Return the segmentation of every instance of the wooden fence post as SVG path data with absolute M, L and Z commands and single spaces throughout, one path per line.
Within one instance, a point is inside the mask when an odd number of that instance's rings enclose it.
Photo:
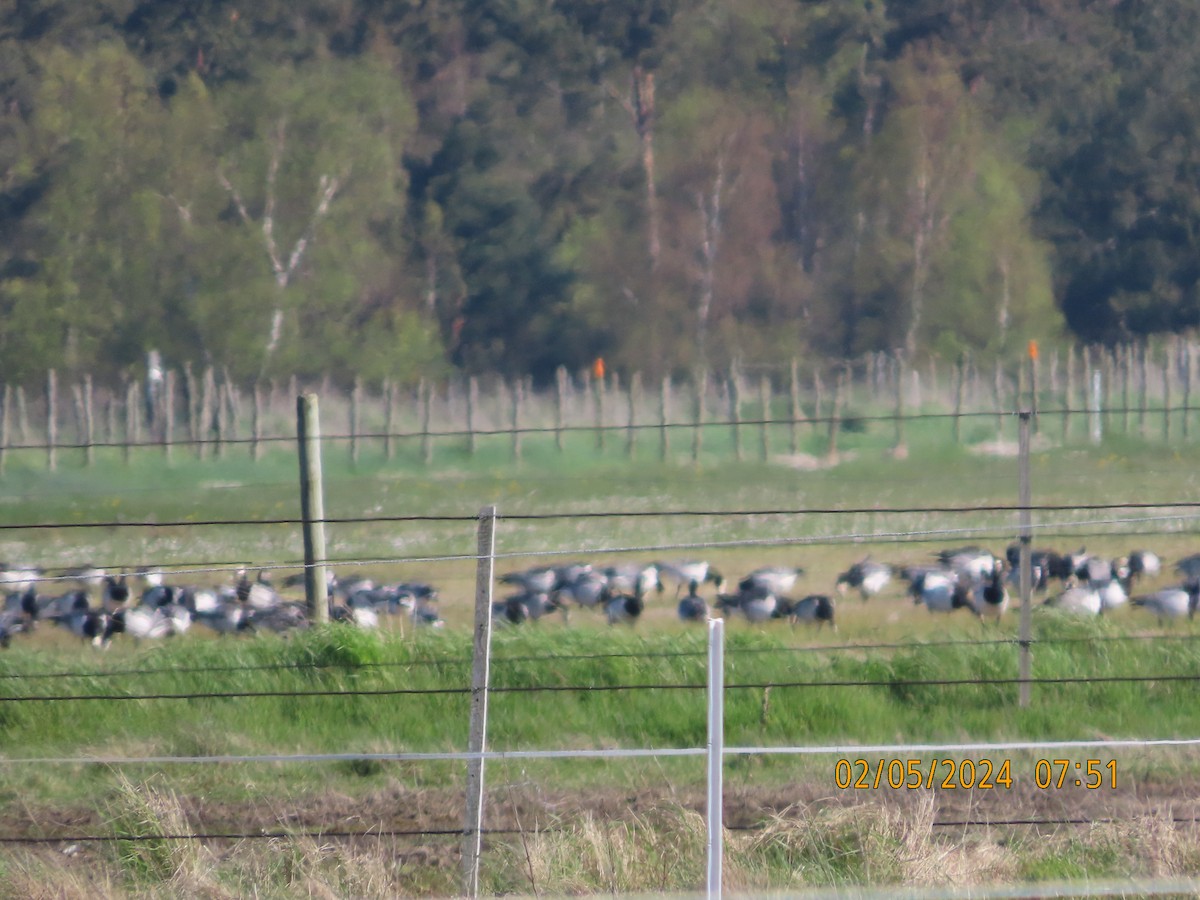
M 663 463 L 668 462 L 670 455 L 670 447 L 669 422 L 671 415 L 671 382 L 670 375 L 665 375 L 661 382 L 659 410 L 660 414 L 660 458 Z
M 90 466 L 94 465 L 95 459 L 95 450 L 94 446 L 95 434 L 94 399 L 93 381 L 91 373 L 85 373 L 82 389 L 82 405 L 84 432 L 85 458 L 85 465 Z
M 204 372 L 200 406 L 198 443 L 196 449 L 198 458 L 203 459 L 208 455 L 208 444 L 213 433 L 213 396 L 215 392 L 215 379 L 212 367 L 207 367 Z
M 634 458 L 637 440 L 637 407 L 641 390 L 641 373 L 636 371 L 631 375 L 628 390 L 628 406 L 626 454 L 630 459 Z
M 432 465 L 434 457 L 432 429 L 432 406 L 435 389 L 433 383 L 421 378 L 421 411 L 422 457 L 424 465 L 428 466 Z
M 605 433 L 604 429 L 605 415 L 605 381 L 603 377 L 595 377 L 592 382 L 594 403 L 595 431 L 596 451 L 603 452 L 605 448 Z
M 770 447 L 769 430 L 771 418 L 771 382 L 769 376 L 762 376 L 759 385 L 759 395 L 761 411 L 760 444 L 761 461 L 765 463 L 769 461 L 770 455 Z
M 305 593 L 309 621 L 318 624 L 329 622 L 329 613 L 326 574 L 326 548 L 323 499 L 319 412 L 319 398 L 315 393 L 297 397 L 297 427 L 304 557 Z
M 841 423 L 841 416 L 843 407 L 846 373 L 844 369 L 834 375 L 835 389 L 832 413 L 828 423 L 828 448 L 827 455 L 830 462 L 836 462 L 838 458 L 838 441 Z
M 123 459 L 126 465 L 130 465 L 133 446 L 139 443 L 139 407 L 136 383 L 131 380 L 126 383 L 125 400 L 125 430 Z
M 349 417 L 350 443 L 350 458 L 352 466 L 357 466 L 360 454 L 359 437 L 361 425 L 362 381 L 360 376 L 355 376 L 350 394 Z
M 47 469 L 56 470 L 57 460 L 56 448 L 57 440 L 57 377 L 55 369 L 50 369 L 47 374 L 46 400 L 47 416 L 46 432 L 47 456 Z
M 1190 436 L 1190 412 L 1193 370 L 1193 349 L 1190 339 L 1181 341 L 1180 350 L 1181 354 L 1180 361 L 1182 369 L 1182 435 L 1185 440 Z
M 904 356 L 898 351 L 894 357 L 895 379 L 894 410 L 894 442 L 892 450 L 892 456 L 900 460 L 908 457 L 904 433 L 904 407 L 903 388 L 905 369 Z
M 731 424 L 735 460 L 740 463 L 743 459 L 743 454 L 741 438 L 741 403 L 738 373 L 734 368 L 728 377 L 727 382 L 729 415 Z
M 165 459 L 169 466 L 172 462 L 175 422 L 176 373 L 174 369 L 168 369 L 163 373 L 162 428 L 161 432 Z M 255 428 L 257 433 L 259 409 L 255 408 Z M 257 443 L 255 443 L 255 458 L 257 458 Z
M 566 397 L 568 382 L 568 373 L 565 367 L 560 365 L 556 370 L 555 417 L 555 442 L 557 450 L 561 455 L 565 450 L 563 430 L 565 422 L 565 415 Z
M 253 386 L 252 431 L 251 455 L 253 461 L 261 460 L 262 450 L 264 407 L 263 389 L 260 382 L 256 380 Z
M 518 378 L 513 381 L 511 388 L 511 428 L 512 454 L 514 461 L 520 462 L 522 457 L 522 410 L 524 402 L 524 384 L 522 379 Z
M 800 396 L 799 363 L 797 359 L 793 357 L 790 364 L 789 401 L 790 416 L 789 429 L 789 446 L 790 454 L 794 457 L 799 453 L 799 421 L 802 415 Z
M 819 429 L 822 416 L 823 400 L 823 385 L 820 370 L 814 369 L 813 380 L 814 402 L 814 414 L 811 422 L 814 433 Z
M 953 436 L 956 444 L 961 444 L 961 418 L 964 392 L 966 381 L 966 374 L 967 364 L 965 352 L 960 352 L 957 360 L 953 414 Z
M 10 443 L 10 427 L 13 393 L 12 385 L 5 382 L 0 407 L 0 476 L 4 475 L 7 449 Z
M 31 443 L 31 430 L 25 392 L 22 385 L 18 385 L 15 392 L 16 396 L 17 414 L 17 418 L 19 441 L 22 445 Z
M 694 464 L 699 462 L 703 439 L 704 399 L 705 384 L 707 380 L 707 373 L 700 371 L 693 385 L 693 419 L 694 423 L 692 439 L 692 460 Z
M 479 404 L 479 388 L 477 376 L 471 375 L 468 381 L 467 408 L 468 454 L 473 457 L 477 451 L 477 425 L 476 420 Z
M 1137 347 L 1138 357 L 1138 413 L 1137 424 L 1140 437 L 1146 438 L 1149 381 L 1148 368 L 1148 342 L 1144 339 Z
M 394 381 L 390 378 L 384 379 L 383 390 L 384 414 L 384 452 L 386 461 L 390 461 L 394 458 L 395 448 L 395 397 L 396 391 Z
M 1030 412 L 1021 409 L 1019 421 L 1018 450 L 1019 458 L 1019 541 L 1019 581 L 1020 603 L 1019 636 L 1019 707 L 1025 708 L 1029 707 L 1032 669 L 1031 651 L 1032 641 L 1032 584 L 1031 553 L 1032 533 L 1031 512 L 1032 500 L 1030 466 Z

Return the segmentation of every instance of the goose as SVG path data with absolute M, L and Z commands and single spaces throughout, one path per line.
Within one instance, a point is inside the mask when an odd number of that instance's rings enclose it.
M 707 621 L 709 617 L 708 603 L 693 590 L 689 588 L 689 593 L 680 600 L 677 607 L 677 615 L 681 621 L 688 622 Z
M 120 576 L 104 575 L 102 583 L 102 606 L 110 612 L 127 604 L 130 598 L 131 594 L 126 575 L 123 572 Z
M 59 612 L 49 617 L 58 624 L 65 627 L 82 640 L 91 643 L 94 647 L 105 649 L 110 645 L 113 633 L 113 624 L 111 615 L 103 610 L 90 609 L 86 592 L 77 591 L 66 596 L 72 597 L 70 610 Z
M 112 613 L 112 629 L 114 633 L 124 633 L 137 641 L 164 638 L 175 634 L 174 624 L 161 607 L 136 606 L 138 607 L 122 607 Z
M 0 612 L 0 648 L 7 649 L 11 644 L 12 638 L 28 628 L 28 621 L 20 610 L 6 609 Z
M 1134 607 L 1145 610 L 1155 615 L 1161 625 L 1168 619 L 1194 618 L 1198 601 L 1200 601 L 1200 583 L 1190 582 L 1180 587 L 1166 588 L 1149 594 L 1136 596 L 1131 599 L 1131 603 Z
M 538 620 L 548 612 L 565 609 L 556 596 L 546 592 L 527 592 L 511 595 L 493 605 L 493 616 L 513 624 Z
M 939 551 L 936 555 L 942 566 L 967 576 L 974 582 L 979 582 L 986 576 L 991 575 L 1000 562 L 991 552 L 975 546 L 971 546 L 948 550 Z
M 835 632 L 837 630 L 834 618 L 835 607 L 833 599 L 826 595 L 810 595 L 787 605 L 789 609 L 788 617 L 793 625 L 801 621 L 817 623 L 818 627 L 828 623 Z
M 849 588 L 858 589 L 864 602 L 881 591 L 892 578 L 893 570 L 890 565 L 871 561 L 869 557 L 851 565 L 849 569 L 839 575 L 835 585 L 839 594 L 844 595 Z
M 976 609 L 982 618 L 986 617 L 1000 621 L 1009 604 L 1009 595 L 1004 583 L 1004 569 L 998 568 L 986 579 L 975 586 L 974 595 L 974 601 Z
M 753 585 L 734 594 L 719 594 L 715 605 L 727 616 L 733 613 L 740 613 L 749 622 L 757 624 L 776 617 L 780 610 L 779 598 L 775 593 L 763 587 Z M 786 608 L 782 611 L 786 614 Z
M 521 571 L 504 573 L 498 579 L 500 583 L 520 588 L 529 593 L 549 593 L 557 587 L 558 581 L 558 575 L 552 567 L 539 567 Z
M 24 565 L 11 565 L 3 562 L 0 566 L 0 588 L 12 592 L 22 592 L 36 587 L 37 583 L 44 577 L 45 572 L 41 567 Z
M 359 605 L 354 606 L 347 604 L 336 603 L 330 602 L 330 622 L 344 623 L 368 630 L 378 628 L 379 624 L 379 616 L 373 604 Z
M 1044 601 L 1043 606 L 1056 609 L 1075 614 L 1092 615 L 1099 615 L 1103 607 L 1100 593 L 1095 588 L 1084 586 L 1074 586 L 1066 589 L 1058 595 L 1048 598 Z
M 722 580 L 722 575 L 705 561 L 685 561 L 687 562 L 664 563 L 657 564 L 660 572 L 676 582 L 676 598 L 684 587 L 689 587 L 694 584 L 698 587 L 702 584 L 709 583 L 719 586 Z
M 251 630 L 251 611 L 235 599 L 219 599 L 215 593 L 197 591 L 194 596 L 194 605 L 190 608 L 194 622 L 204 626 L 219 634 L 232 634 Z
M 446 625 L 432 601 L 434 598 L 426 596 L 417 598 L 409 613 L 414 626 L 439 629 Z
M 605 614 L 609 625 L 614 625 L 620 623 L 634 623 L 640 616 L 644 609 L 644 601 L 641 591 L 630 594 L 610 592 L 604 602 Z
M 739 590 L 746 590 L 757 587 L 779 594 L 783 594 L 791 590 L 798 578 L 805 573 L 805 569 L 801 567 L 768 566 L 759 568 L 751 572 L 738 582 Z
M 972 597 L 972 591 L 968 584 L 961 582 L 957 572 L 944 570 L 929 570 L 920 574 L 912 580 L 909 590 L 914 599 L 914 605 L 925 605 L 930 612 L 951 612 L 957 609 L 965 608 L 978 616 L 979 612 Z
M 281 603 L 281 598 L 272 585 L 268 576 L 265 571 L 260 569 L 255 581 L 251 582 L 248 577 L 247 571 L 243 568 L 238 570 L 235 588 L 237 599 L 251 609 L 260 610 L 269 609 Z
M 604 578 L 610 591 L 627 593 L 646 592 L 652 588 L 658 593 L 662 593 L 664 589 L 661 577 L 663 568 L 657 563 L 644 564 L 636 563 L 629 563 L 621 565 L 605 567 L 600 573 Z
M 1175 567 L 1176 572 L 1183 576 L 1186 581 L 1200 581 L 1200 554 L 1192 554 L 1179 560 Z
M 265 608 L 235 607 L 241 611 L 240 620 L 226 605 L 225 612 L 231 618 L 223 627 L 232 626 L 232 630 L 222 633 L 234 633 L 246 631 L 270 631 L 276 634 L 287 635 L 294 631 L 308 628 L 310 624 L 307 608 L 304 603 L 292 601 L 282 601 L 274 606 Z
M 1127 564 L 1129 568 L 1129 579 L 1131 583 L 1144 577 L 1153 578 L 1158 576 L 1161 572 L 1161 561 L 1158 555 L 1151 551 L 1139 549 L 1131 552 L 1127 558 Z
M 580 607 L 591 609 L 599 605 L 604 596 L 606 590 L 610 589 L 610 581 L 603 574 L 589 571 L 581 574 L 561 588 L 557 592 L 560 598 L 565 598 L 572 601 Z M 635 579 L 635 591 L 637 582 Z

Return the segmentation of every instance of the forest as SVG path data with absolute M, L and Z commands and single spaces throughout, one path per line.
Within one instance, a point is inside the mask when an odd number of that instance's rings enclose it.
M 1029 341 L 1116 344 L 1200 325 L 1200 54 L 1200 6 L 1184 0 L 440 0 L 95 0 L 0 0 L 0 343 L 6 384 L 42 379 L 47 368 L 116 382 L 138 371 L 151 347 L 171 363 L 214 365 L 244 379 L 298 374 L 378 381 L 489 373 L 551 381 L 559 365 L 576 370 L 602 355 L 612 370 L 663 376 L 737 364 L 847 358 L 870 352 L 983 359 L 1015 354 Z

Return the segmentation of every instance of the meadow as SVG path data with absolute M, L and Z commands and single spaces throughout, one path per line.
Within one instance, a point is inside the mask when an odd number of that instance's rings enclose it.
M 463 750 L 466 742 L 476 515 L 486 504 L 498 507 L 497 573 L 550 562 L 706 558 L 733 578 L 765 563 L 805 566 L 800 592 L 830 592 L 838 573 L 863 556 L 899 564 L 925 562 L 937 548 L 977 543 L 1002 553 L 1016 533 L 1015 421 L 972 420 L 960 447 L 941 418 L 908 422 L 902 455 L 890 424 L 865 418 L 842 432 L 835 461 L 817 428 L 805 435 L 804 453 L 732 462 L 729 429 L 713 428 L 696 463 L 682 435 L 668 463 L 648 437 L 630 455 L 615 435 L 600 452 L 591 433 L 570 433 L 565 448 L 528 436 L 516 463 L 503 436 L 484 440 L 474 456 L 448 438 L 428 468 L 418 446 L 402 446 L 392 461 L 367 444 L 355 464 L 337 441 L 323 448 L 329 553 L 341 573 L 436 584 L 445 629 L 363 632 L 337 625 L 289 636 L 206 637 L 193 632 L 155 645 L 119 641 L 103 653 L 45 626 L 0 653 L 5 740 L 0 795 L 9 837 L 45 843 L 0 843 L 0 895 L 245 895 L 446 895 L 457 891 L 457 839 L 462 807 L 462 763 L 367 760 L 297 763 L 104 763 L 77 759 Z M 931 616 L 893 587 L 873 600 L 839 599 L 837 631 L 729 622 L 727 656 L 727 746 L 1195 737 L 1194 693 L 1200 655 L 1190 622 L 1165 627 L 1131 607 L 1089 622 L 1035 610 L 1033 704 L 1017 707 L 1016 615 L 988 628 L 966 615 Z M 1006 791 L 853 791 L 834 786 L 834 757 L 735 756 L 726 765 L 729 888 L 794 890 L 805 886 L 1014 882 L 1133 874 L 1193 876 L 1200 868 L 1187 822 L 1198 767 L 1187 750 L 1116 751 L 1116 790 L 1040 790 L 1031 782 L 1036 753 L 1010 753 L 1016 786 Z M 269 566 L 280 579 L 301 559 L 296 457 L 281 445 L 257 462 L 233 452 L 218 460 L 140 449 L 129 463 L 102 450 L 89 468 L 65 456 L 51 473 L 35 451 L 10 451 L 0 488 L 0 559 L 57 569 L 89 563 L 120 571 L 155 564 L 190 584 L 226 583 L 235 565 Z M 488 894 L 691 891 L 703 884 L 703 764 L 696 760 L 507 761 L 490 765 L 483 885 Z M 495 632 L 489 747 L 496 749 L 683 747 L 704 744 L 704 629 L 677 622 L 670 587 L 632 628 L 611 628 L 589 611 Z M 1036 545 L 1117 555 L 1148 546 L 1165 559 L 1164 585 L 1175 560 L 1200 549 L 1195 533 L 1196 449 L 1179 435 L 1166 444 L 1110 434 L 1100 446 L 1042 428 L 1031 459 Z M 947 827 L 948 820 L 1099 819 L 1095 825 Z M 53 839 L 89 835 L 118 839 L 92 843 Z

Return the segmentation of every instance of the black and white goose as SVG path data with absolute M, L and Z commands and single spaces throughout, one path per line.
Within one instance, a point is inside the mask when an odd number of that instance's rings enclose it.
M 936 555 L 942 566 L 967 577 L 973 584 L 982 581 L 984 577 L 991 575 L 1000 564 L 1000 560 L 989 551 L 975 546 L 939 551 Z
M 999 621 L 1009 606 L 1009 594 L 1006 588 L 1003 568 L 997 568 L 992 574 L 975 586 L 974 593 L 975 607 L 981 618 L 992 619 Z
M 1082 584 L 1066 588 L 1060 593 L 1045 600 L 1043 606 L 1054 609 L 1058 609 L 1068 613 L 1082 615 L 1099 615 L 1103 607 L 1100 592 L 1090 585 Z
M 694 586 L 698 589 L 701 584 L 711 583 L 719 587 L 723 580 L 723 576 L 706 561 L 682 561 L 684 562 L 659 563 L 657 567 L 661 574 L 666 576 L 676 584 L 675 596 L 678 597 L 682 590 Z
M 604 601 L 604 607 L 605 615 L 609 625 L 614 625 L 623 623 L 632 624 L 638 620 L 644 610 L 644 601 L 643 592 L 637 591 L 631 594 L 622 592 L 613 592 L 609 591 Z
M 979 612 L 974 602 L 971 586 L 954 571 L 943 569 L 923 570 L 913 577 L 908 591 L 914 600 L 914 605 L 923 605 L 931 612 L 949 613 L 959 609 L 966 609 L 978 616 Z
M 70 608 L 48 617 L 61 626 L 66 628 L 82 640 L 90 643 L 95 647 L 103 649 L 109 646 L 114 633 L 111 615 L 103 610 L 90 608 L 86 592 L 81 590 L 65 595 L 70 598 Z
M 1131 599 L 1131 606 L 1144 610 L 1156 616 L 1161 625 L 1170 620 L 1178 620 L 1184 618 L 1194 618 L 1200 598 L 1200 582 L 1186 582 L 1183 586 L 1167 588 L 1148 594 L 1136 596 Z
M 706 600 L 693 589 L 689 589 L 688 594 L 683 597 L 677 605 L 677 615 L 681 621 L 690 622 L 707 621 L 709 617 L 709 608 Z
M 834 618 L 835 609 L 833 599 L 826 595 L 809 595 L 797 601 L 788 604 L 788 617 L 793 625 L 799 622 L 816 623 L 819 627 L 828 623 L 835 632 L 837 630 Z
M 788 593 L 794 586 L 799 577 L 805 575 L 805 569 L 801 567 L 768 566 L 755 569 L 738 582 L 738 588 L 743 591 L 758 588 L 766 590 L 778 595 Z
M 856 589 L 864 602 L 881 591 L 890 581 L 894 572 L 890 565 L 872 561 L 868 557 L 852 565 L 838 576 L 835 587 L 839 594 L 844 595 L 848 589 Z
M 752 586 L 732 594 L 719 594 L 715 605 L 727 618 L 730 614 L 739 613 L 749 622 L 757 624 L 776 617 L 780 609 L 780 598 L 773 592 L 761 586 Z
M 582 608 L 594 609 L 601 603 L 605 595 L 606 590 L 611 590 L 609 579 L 602 573 L 589 571 L 580 574 L 559 589 L 558 594 L 560 598 L 570 601 Z

